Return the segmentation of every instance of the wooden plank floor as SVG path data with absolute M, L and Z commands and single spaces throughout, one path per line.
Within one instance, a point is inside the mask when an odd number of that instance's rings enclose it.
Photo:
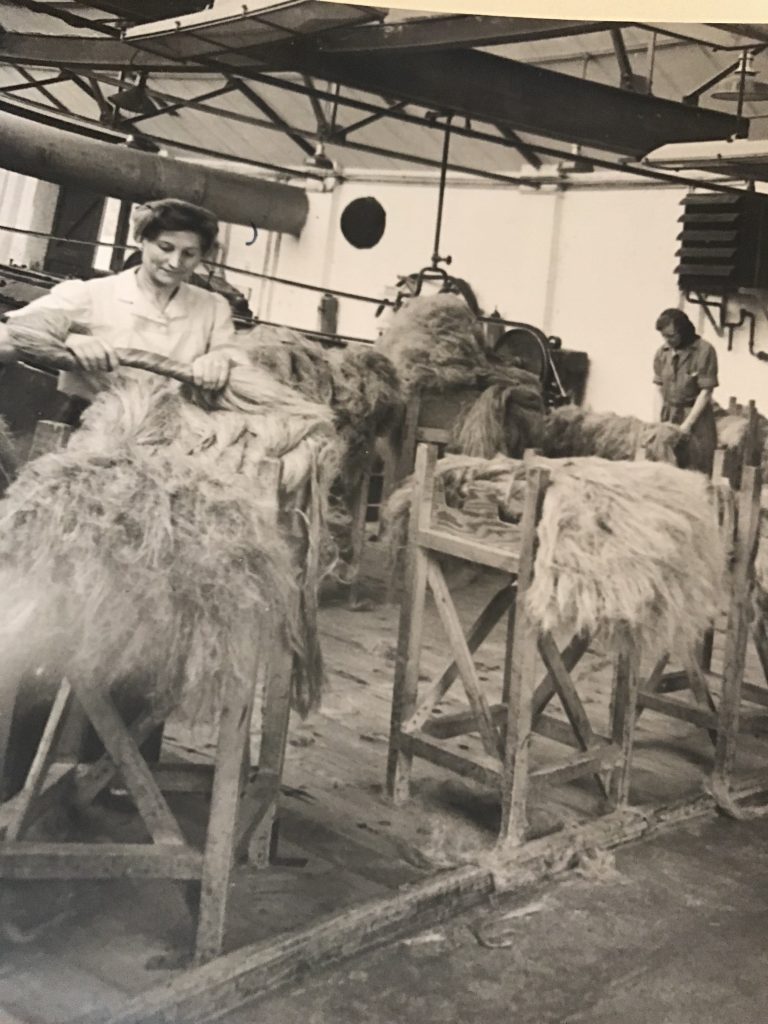
M 381 552 L 370 544 L 364 592 L 371 598 L 354 611 L 332 594 L 321 610 L 321 625 L 329 683 L 321 712 L 304 721 L 292 721 L 286 767 L 277 863 L 265 871 L 237 870 L 226 947 L 233 949 L 307 925 L 320 916 L 390 893 L 441 868 L 472 862 L 478 851 L 493 846 L 499 811 L 494 794 L 417 760 L 411 803 L 394 809 L 382 793 L 398 609 L 383 602 Z M 2 884 L 5 912 L 26 928 L 40 923 L 40 932 L 23 946 L 0 937 L 0 1012 L 33 1024 L 72 1023 L 94 1009 L 117 1010 L 125 1000 L 181 970 L 194 933 L 180 883 L 123 882 Z M 641 806 L 658 806 L 701 792 L 702 777 L 713 757 L 707 736 L 686 724 L 645 711 L 638 724 L 632 800 Z M 589 779 L 543 792 L 532 808 L 532 825 L 540 835 L 596 814 L 599 805 L 597 786 Z M 586 706 L 599 728 L 606 721 L 611 669 L 607 658 L 596 649 L 588 653 L 574 673 Z M 206 760 L 213 752 L 212 737 L 177 722 L 167 728 L 167 756 Z M 492 697 L 499 693 L 504 631 L 500 626 L 478 651 L 478 670 Z M 464 573 L 456 594 L 462 620 L 469 622 L 495 584 L 487 577 Z M 101 809 L 83 824 L 96 836 L 131 835 L 135 824 L 125 811 Z M 444 668 L 446 646 L 435 613 L 428 610 L 424 675 Z M 767 743 L 743 742 L 738 766 L 747 773 L 766 765 Z M 202 836 L 204 806 L 187 796 L 179 804 L 189 836 Z M 533 757 L 545 762 L 563 749 L 537 738 Z M 749 660 L 753 680 L 760 680 L 753 657 Z M 464 737 L 454 742 L 471 747 L 475 740 Z M 717 638 L 716 659 L 720 657 L 723 638 Z

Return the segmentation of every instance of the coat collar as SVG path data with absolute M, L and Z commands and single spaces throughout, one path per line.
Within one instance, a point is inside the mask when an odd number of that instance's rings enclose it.
M 678 365 L 682 362 L 687 361 L 691 356 L 699 340 L 697 335 L 692 341 L 685 345 L 675 349 L 667 343 L 663 344 L 663 349 L 670 357 L 679 356 Z
M 115 276 L 115 286 L 116 298 L 125 304 L 133 306 L 134 313 L 148 319 L 162 323 L 175 319 L 186 317 L 189 312 L 189 285 L 183 282 L 179 286 L 177 292 L 168 304 L 164 311 L 160 311 L 141 290 L 138 285 L 137 276 L 137 268 L 131 268 L 121 272 Z

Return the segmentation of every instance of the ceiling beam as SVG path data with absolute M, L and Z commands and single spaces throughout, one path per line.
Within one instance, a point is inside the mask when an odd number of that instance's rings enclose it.
M 260 110 L 301 149 L 306 156 L 313 156 L 315 152 L 314 146 L 307 141 L 301 133 L 292 128 L 276 110 L 247 84 L 234 78 L 231 85 Z
M 327 53 L 356 52 L 378 50 L 424 50 L 489 46 L 584 34 L 604 30 L 617 23 L 530 18 L 521 18 L 472 15 L 450 15 L 416 19 L 388 24 L 363 26 L 334 32 L 318 44 Z
M 303 79 L 309 90 L 309 99 L 317 124 L 318 130 L 326 133 L 330 132 L 330 125 L 317 97 L 314 94 L 314 83 L 310 77 L 305 75 Z
M 7 32 L 0 34 L 0 60 L 10 63 L 44 67 L 67 67 L 73 69 L 171 71 L 181 70 L 188 72 L 208 70 L 203 64 L 182 63 L 175 59 L 144 52 L 119 39 L 70 35 L 54 36 Z
M 89 0 L 89 6 L 117 16 L 133 23 L 142 23 L 156 19 L 158 15 L 158 5 L 157 0 L 98 0 Z M 162 0 L 162 13 L 164 17 L 181 16 L 202 10 L 209 5 L 209 0 Z
M 0 90 L 4 95 L 58 83 L 67 79 L 69 77 L 63 73 L 62 73 L 42 79 L 37 79 L 33 82 L 28 78 L 23 82 L 8 86 L 3 86 Z M 21 74 L 23 69 L 19 68 L 16 70 Z
M 502 124 L 498 124 L 496 127 L 502 137 L 510 143 L 531 166 L 538 170 L 542 166 L 543 162 L 534 150 L 513 130 Z
M 746 41 L 737 30 L 739 26 L 727 24 L 718 25 L 714 24 L 686 23 L 662 22 L 664 23 L 631 23 L 636 27 L 656 32 L 661 36 L 714 49 L 723 52 L 735 52 L 744 49 Z M 751 26 L 758 29 L 763 26 Z
M 748 120 L 728 114 L 626 91 L 475 50 L 445 52 L 349 55 L 330 55 L 306 52 L 301 58 L 299 70 L 355 88 L 405 99 L 432 109 L 446 110 L 481 121 L 613 152 L 638 157 L 665 142 L 716 139 L 747 134 Z
M 404 109 L 407 105 L 405 101 L 397 101 L 392 103 L 385 109 L 383 109 L 377 113 L 371 113 L 366 117 L 352 123 L 340 126 L 333 130 L 328 137 L 328 141 L 332 142 L 339 141 L 343 141 L 349 137 L 353 132 L 357 132 L 373 123 L 380 121 L 383 118 L 390 117 L 395 113 Z
M 97 19 L 89 19 L 70 11 L 39 0 L 13 0 L 17 5 L 25 8 L 35 13 L 44 14 L 53 19 L 57 19 L 75 28 L 84 28 L 95 33 L 102 33 L 108 36 L 119 38 L 120 30 Z
M 768 27 L 764 24 L 714 24 L 713 27 L 729 31 L 738 35 L 744 36 L 751 40 L 755 40 L 762 43 L 768 43 Z
M 16 71 L 26 79 L 30 86 L 40 92 L 49 102 L 53 107 L 66 114 L 70 114 L 71 110 L 46 88 L 44 83 L 36 79 L 24 66 L 16 68 Z
M 627 51 L 622 33 L 620 29 L 611 27 L 610 33 L 617 62 L 619 66 L 621 87 L 633 91 L 635 87 L 635 77 L 629 55 Z
M 7 113 L 16 115 L 31 122 L 74 131 L 86 138 L 90 138 L 113 143 L 120 143 L 125 141 L 124 135 L 98 123 L 73 115 L 68 116 L 58 112 L 48 105 L 38 104 L 33 101 L 21 102 L 6 98 L 0 93 L 0 114 Z

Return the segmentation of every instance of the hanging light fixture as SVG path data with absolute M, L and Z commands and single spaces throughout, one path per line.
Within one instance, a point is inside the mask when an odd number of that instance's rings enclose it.
M 768 100 L 768 84 L 759 79 L 754 68 L 754 54 L 745 52 L 740 59 L 738 66 L 729 80 L 729 88 L 713 93 L 711 98 L 728 102 L 759 102 Z
M 122 89 L 108 98 L 108 102 L 116 108 L 140 114 L 154 114 L 162 110 L 161 106 L 148 95 L 146 86 L 147 72 L 142 72 L 136 84 Z
M 336 171 L 336 163 L 326 154 L 324 145 L 321 140 L 316 145 L 314 154 L 305 158 L 304 165 L 322 170 L 332 171 Z

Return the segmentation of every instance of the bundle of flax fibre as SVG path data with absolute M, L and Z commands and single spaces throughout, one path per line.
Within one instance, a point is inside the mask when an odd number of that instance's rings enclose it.
M 715 616 L 725 569 L 725 547 L 717 529 L 706 477 L 667 465 L 649 462 L 611 462 L 597 457 L 544 462 L 551 475 L 538 532 L 539 543 L 529 597 L 530 611 L 539 628 L 566 633 L 585 632 L 599 637 L 610 647 L 620 646 L 624 629 L 645 651 L 689 658 L 699 637 Z M 519 461 L 498 456 L 490 461 L 460 457 L 438 461 L 437 478 L 449 507 L 459 510 L 482 491 L 486 507 L 495 507 L 501 521 L 519 523 L 526 491 L 525 468 Z M 386 516 L 394 545 L 402 544 L 412 491 L 408 483 L 391 497 Z M 469 517 L 471 535 L 478 533 L 477 521 Z
M 391 359 L 400 378 L 405 398 L 425 392 L 442 393 L 461 387 L 475 388 L 480 393 L 475 402 L 462 407 L 452 428 L 452 449 L 467 454 L 490 459 L 497 452 L 520 456 L 525 448 L 539 445 L 544 416 L 541 381 L 529 371 L 500 361 L 486 349 L 479 322 L 463 300 L 453 294 L 416 297 L 394 315 L 388 328 L 377 344 L 379 349 Z
M 504 370 L 504 382 L 489 384 L 453 427 L 451 449 L 475 457 L 490 459 L 498 453 L 510 456 L 520 456 L 526 449 L 540 447 L 545 420 L 543 400 L 540 382 L 531 372 L 510 366 Z
M 265 367 L 275 379 L 296 389 L 312 401 L 330 404 L 333 388 L 331 368 L 320 345 L 309 340 L 302 334 L 289 328 L 259 324 L 246 333 L 238 335 L 238 346 L 247 357 L 251 365 Z
M 718 446 L 724 448 L 740 462 L 744 452 L 744 448 L 747 438 L 748 419 L 743 412 L 729 412 L 720 408 L 715 408 L 715 415 Z M 762 481 L 768 480 L 768 418 L 758 413 L 758 438 L 761 454 Z
M 646 462 L 610 462 L 596 458 L 566 460 L 554 470 L 544 503 L 538 534 L 539 545 L 529 600 L 532 615 L 542 628 L 600 635 L 610 646 L 621 640 L 621 631 L 626 630 L 637 646 L 653 654 L 668 653 L 686 660 L 692 658 L 696 643 L 717 613 L 726 564 L 725 547 L 714 518 L 709 481 L 701 474 L 687 472 L 665 464 Z
M 110 387 L 101 393 L 83 416 L 82 427 L 71 438 L 69 449 L 98 452 L 124 445 L 167 448 L 177 452 L 211 460 L 233 472 L 246 472 L 266 457 L 281 460 L 283 495 L 294 496 L 309 479 L 315 466 L 335 468 L 339 456 L 332 415 L 327 407 L 309 401 L 292 389 L 276 381 L 264 370 L 254 370 L 263 376 L 264 389 L 245 411 L 206 408 L 204 399 L 194 389 L 177 386 L 161 378 L 144 374 L 139 377 L 115 374 Z
M 282 468 L 281 509 L 282 526 L 291 534 L 293 557 L 292 576 L 297 579 L 301 642 L 294 659 L 292 684 L 294 708 L 304 715 L 319 704 L 325 680 L 314 601 L 322 576 L 335 561 L 335 546 L 330 535 L 332 519 L 329 509 L 329 490 L 338 470 L 341 446 L 333 428 L 332 413 L 327 407 L 308 402 L 297 392 L 268 378 L 260 407 L 251 406 L 249 413 L 205 409 L 185 397 L 188 391 L 146 374 L 140 378 L 120 378 L 107 390 L 101 393 L 84 415 L 81 429 L 72 436 L 68 451 L 80 455 L 138 451 L 166 453 L 170 459 L 192 459 L 195 465 L 233 479 L 244 479 L 253 501 L 258 499 L 258 468 L 265 457 L 279 459 Z
M 394 314 L 386 330 L 377 343 L 377 348 L 392 361 L 406 396 L 425 390 L 440 391 L 452 386 L 474 383 L 480 364 L 485 362 L 483 337 L 479 321 L 462 299 L 449 293 L 414 297 Z
M 294 582 L 289 553 L 280 535 L 261 515 L 248 481 L 177 452 L 140 449 L 99 454 L 76 451 L 46 455 L 26 465 L 0 505 L 0 637 L 5 672 L 16 678 L 42 667 L 104 688 L 119 683 L 139 687 L 154 704 L 166 710 L 182 702 L 193 719 L 209 718 L 216 709 L 224 679 L 233 678 L 243 687 L 253 687 L 256 667 L 255 622 L 272 623 L 260 643 L 270 643 L 279 627 L 296 637 L 296 624 L 288 619 Z
M 634 460 L 638 452 L 642 452 L 649 461 L 677 464 L 676 450 L 682 440 L 679 428 L 669 423 L 647 423 L 633 416 L 622 416 L 612 413 L 589 412 L 577 406 L 569 405 L 552 409 L 544 421 L 540 447 L 543 455 L 551 458 L 596 456 L 610 460 Z M 696 440 L 688 437 L 687 444 L 692 444 Z
M 319 344 L 290 329 L 259 325 L 242 338 L 242 346 L 252 365 L 266 368 L 278 379 L 312 400 L 323 403 L 332 410 L 338 449 L 338 475 L 333 489 L 329 523 L 338 551 L 347 555 L 350 551 L 351 506 L 372 457 L 376 438 L 394 430 L 400 424 L 402 407 L 399 380 L 390 360 L 371 346 L 349 346 L 340 351 L 324 352 Z
M 360 569 L 356 560 L 360 552 L 355 546 L 353 534 L 353 516 L 359 501 L 366 502 L 367 494 L 363 492 L 368 470 L 372 468 L 377 438 L 387 435 L 393 438 L 401 425 L 402 409 L 399 382 L 393 366 L 387 357 L 367 346 L 350 346 L 330 360 L 333 376 L 333 393 L 332 404 L 338 437 L 343 447 L 338 476 L 332 489 L 330 526 L 337 545 L 339 560 L 336 575 L 348 583 Z
M 349 491 L 357 483 L 370 458 L 376 438 L 393 432 L 399 423 L 402 410 L 402 402 L 399 379 L 392 363 L 387 357 L 370 347 L 347 347 L 340 356 L 332 361 L 333 389 L 332 404 L 338 433 L 344 443 L 345 449 L 341 470 L 344 489 Z

